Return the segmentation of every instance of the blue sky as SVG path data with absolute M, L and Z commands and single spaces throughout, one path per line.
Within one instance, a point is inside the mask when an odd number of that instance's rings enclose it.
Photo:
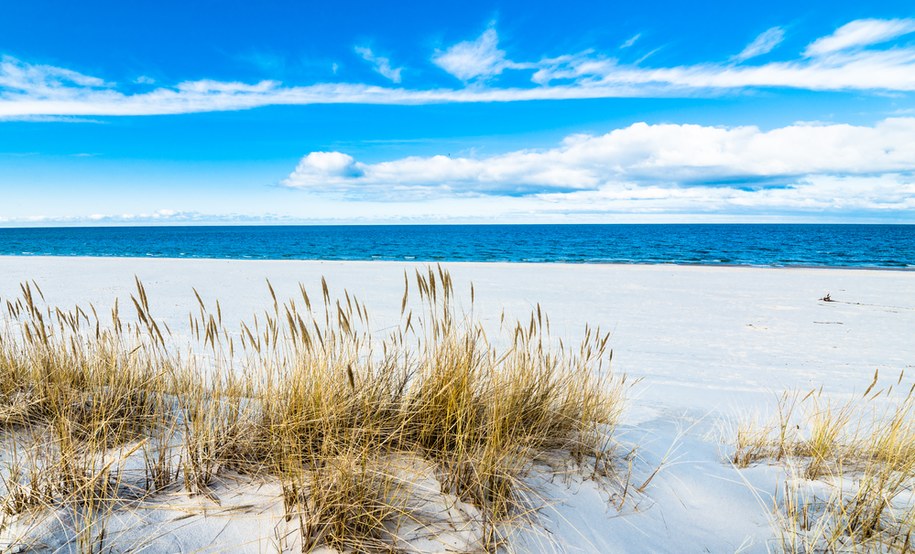
M 915 222 L 915 6 L 910 1 L 856 2 L 575 2 L 423 3 L 335 2 L 3 2 L 0 20 L 0 226 L 223 223 L 608 222 L 744 221 Z

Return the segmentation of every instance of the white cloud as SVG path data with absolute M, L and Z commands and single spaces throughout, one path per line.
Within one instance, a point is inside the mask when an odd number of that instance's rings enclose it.
M 775 62 L 754 66 L 741 66 L 714 64 L 702 64 L 661 68 L 645 68 L 623 65 L 612 59 L 596 59 L 592 57 L 574 57 L 552 67 L 542 69 L 535 74 L 538 83 L 548 85 L 554 81 L 573 80 L 583 98 L 588 92 L 613 91 L 625 96 L 627 88 L 632 94 L 659 95 L 690 91 L 735 89 L 751 87 L 784 87 L 814 90 L 868 90 L 915 91 L 915 48 L 898 48 L 884 51 L 876 50 L 842 53 L 800 61 Z
M 38 225 L 42 226 L 50 224 L 80 225 L 91 224 L 131 224 L 135 225 L 156 224 L 200 224 L 223 223 L 288 223 L 302 220 L 283 215 L 271 214 L 256 215 L 232 213 L 221 214 L 205 213 L 194 211 L 180 211 L 168 209 L 162 209 L 151 212 L 125 213 L 93 213 L 86 215 L 34 215 L 10 217 L 0 216 L 0 223 L 14 225 Z
M 2 55 L 0 59 L 0 94 L 7 95 L 27 95 L 32 98 L 53 98 L 60 93 L 75 90 L 96 91 L 114 86 L 99 78 L 88 76 L 75 71 L 46 65 L 28 64 L 8 55 Z
M 641 33 L 637 33 L 632 36 L 621 44 L 620 47 L 622 49 L 626 49 L 634 45 L 641 37 Z
M 376 72 L 395 83 L 400 83 L 402 68 L 393 68 L 388 57 L 377 56 L 369 47 L 355 47 L 355 52 L 365 60 L 373 65 Z
M 345 186 L 348 180 L 361 177 L 362 171 L 352 156 L 338 152 L 312 152 L 301 159 L 292 175 L 285 181 L 286 185 L 296 187 L 305 187 L 314 185 L 330 187 L 336 187 Z
M 82 117 L 62 115 L 0 115 L 0 122 L 7 121 L 35 122 L 48 123 L 56 123 L 60 122 L 71 123 L 90 123 L 99 124 L 104 123 L 100 120 Z
M 785 87 L 812 90 L 864 91 L 877 93 L 915 91 L 915 44 L 906 44 L 880 48 L 866 48 L 902 34 L 914 20 L 861 20 L 850 23 L 807 48 L 818 55 L 754 65 L 741 65 L 731 62 L 643 68 L 640 63 L 626 64 L 599 52 L 588 51 L 527 62 L 511 61 L 499 47 L 497 30 L 489 28 L 477 40 L 459 43 L 435 55 L 434 63 L 469 84 L 458 88 L 411 88 L 374 86 L 356 83 L 322 83 L 305 86 L 288 86 L 274 80 L 250 83 L 204 80 L 183 82 L 173 86 L 158 86 L 143 92 L 127 93 L 105 80 L 67 69 L 29 63 L 7 56 L 0 58 L 0 118 L 36 116 L 125 116 L 173 114 L 248 109 L 263 106 L 343 103 L 408 105 L 415 104 L 476 102 L 502 102 L 623 97 L 649 97 L 717 94 L 723 91 L 760 87 Z M 530 86 L 502 87 L 492 83 L 505 69 L 530 71 Z M 379 69 L 394 81 L 400 77 L 399 70 L 371 54 Z M 775 33 L 755 47 L 758 53 L 773 44 Z
M 784 30 L 780 27 L 772 27 L 759 35 L 738 54 L 733 59 L 739 62 L 755 57 L 769 53 L 784 40 Z
M 809 45 L 803 53 L 807 56 L 819 56 L 853 48 L 879 44 L 900 36 L 915 32 L 915 19 L 892 19 L 888 20 L 872 19 L 863 19 L 853 21 L 840 27 L 832 34 L 818 39 Z
M 441 52 L 437 52 L 433 57 L 433 62 L 446 71 L 459 79 L 466 81 L 478 78 L 489 78 L 500 74 L 506 69 L 523 67 L 507 59 L 504 51 L 498 48 L 499 37 L 494 27 L 488 27 L 477 40 L 460 42 Z
M 915 118 L 893 118 L 870 126 L 798 124 L 766 131 L 751 126 L 730 128 L 705 126 L 639 123 L 598 136 L 575 134 L 549 150 L 521 150 L 483 158 L 437 156 L 404 158 L 371 164 L 361 163 L 346 154 L 326 152 L 308 154 L 283 184 L 315 194 L 368 201 L 403 202 L 436 199 L 495 198 L 510 203 L 569 210 L 592 209 L 658 211 L 753 209 L 870 210 L 911 210 L 915 206 Z
M 733 186 L 711 187 L 666 187 L 655 185 L 636 187 L 629 184 L 608 185 L 594 191 L 542 195 L 537 199 L 552 203 L 556 209 L 571 214 L 583 212 L 595 213 L 664 214 L 688 213 L 697 214 L 767 214 L 814 213 L 821 217 L 831 214 L 862 212 L 885 215 L 894 212 L 904 217 L 915 208 L 915 180 L 911 175 L 890 173 L 873 176 L 850 176 L 816 175 L 797 178 L 790 186 L 752 190 Z

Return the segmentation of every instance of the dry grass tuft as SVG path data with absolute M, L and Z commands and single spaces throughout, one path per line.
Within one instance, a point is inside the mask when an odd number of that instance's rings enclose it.
M 325 281 L 314 304 L 303 287 L 298 298 L 281 304 L 268 282 L 273 306 L 234 332 L 225 327 L 218 301 L 211 310 L 198 293 L 198 309 L 187 320 L 197 345 L 183 358 L 168 329 L 155 321 L 142 283 L 131 300 L 137 316 L 123 319 L 116 303 L 108 324 L 101 321 L 95 309 L 66 311 L 44 307 L 39 287 L 24 283 L 20 299 L 6 302 L 6 326 L 0 334 L 0 427 L 13 438 L 12 456 L 3 476 L 1 532 L 26 514 L 71 510 L 73 541 L 83 553 L 107 549 L 106 522 L 114 510 L 163 491 L 180 489 L 220 502 L 212 490 L 214 481 L 225 469 L 255 479 L 272 479 L 282 483 L 286 520 L 296 527 L 303 552 L 322 545 L 350 551 L 389 551 L 398 539 L 397 531 L 409 516 L 402 470 L 390 467 L 398 456 L 416 456 L 432 466 L 443 491 L 475 507 L 482 539 L 474 548 L 495 551 L 504 543 L 506 525 L 533 512 L 520 481 L 533 464 L 561 453 L 582 465 L 609 472 L 613 461 L 613 432 L 621 411 L 626 382 L 609 371 L 608 335 L 588 328 L 577 350 L 555 345 L 539 305 L 529 320 L 505 326 L 511 336 L 507 348 L 493 348 L 478 322 L 456 310 L 451 275 L 438 267 L 406 279 L 399 326 L 382 338 L 370 333 L 368 308 L 348 293 L 336 301 Z
M 783 462 L 789 469 L 789 479 L 776 495 L 776 520 L 780 530 L 781 548 L 790 552 L 876 551 L 887 552 L 907 552 L 912 546 L 912 535 L 915 528 L 915 504 L 912 493 L 915 482 L 915 385 L 903 388 L 904 373 L 890 387 L 878 389 L 879 378 L 876 372 L 873 381 L 862 396 L 843 403 L 832 403 L 819 391 L 814 391 L 801 398 L 796 393 L 781 396 L 776 420 L 767 424 L 743 425 L 737 429 L 737 447 L 731 461 L 740 468 L 765 460 Z

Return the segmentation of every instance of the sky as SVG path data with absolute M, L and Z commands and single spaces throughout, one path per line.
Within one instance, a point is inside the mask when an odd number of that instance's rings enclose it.
M 915 223 L 915 5 L 910 0 L 781 2 L 639 1 L 370 2 L 98 1 L 0 0 L 0 226 L 234 224 L 765 222 Z

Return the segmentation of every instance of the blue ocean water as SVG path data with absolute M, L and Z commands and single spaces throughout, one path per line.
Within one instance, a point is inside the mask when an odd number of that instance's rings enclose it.
M 0 255 L 27 255 L 259 259 L 388 260 L 443 261 L 689 264 L 734 265 L 915 268 L 915 225 L 682 224 L 628 225 L 444 225 L 422 226 L 227 226 L 68 228 L 0 228 Z

